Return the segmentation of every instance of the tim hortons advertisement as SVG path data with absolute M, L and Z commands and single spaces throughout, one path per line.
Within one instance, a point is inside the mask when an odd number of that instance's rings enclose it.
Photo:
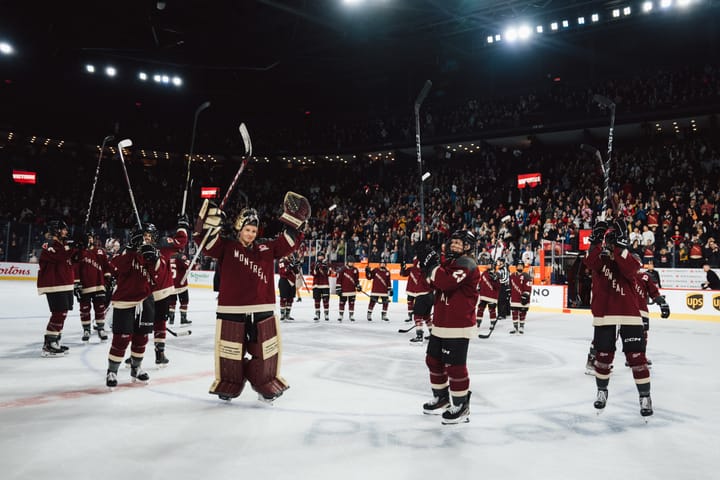
M 39 264 L 33 263 L 7 262 L 0 262 L 0 280 L 36 280 L 39 268 Z

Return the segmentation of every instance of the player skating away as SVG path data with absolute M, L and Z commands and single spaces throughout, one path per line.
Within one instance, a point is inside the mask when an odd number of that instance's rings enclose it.
M 329 322 L 329 306 L 330 286 L 329 282 L 330 272 L 330 268 L 325 259 L 325 253 L 318 251 L 316 260 L 311 269 L 311 273 L 313 276 L 313 295 L 315 311 L 314 321 L 319 323 L 321 303 L 323 308 L 325 320 Z
M 488 309 L 490 321 L 490 334 L 493 331 L 497 322 L 497 303 L 501 287 L 496 270 L 494 265 L 491 265 L 481 273 L 478 287 L 479 289 L 479 300 L 476 313 L 477 319 L 477 326 L 480 327 L 486 307 Z M 481 338 L 484 336 L 480 334 Z
M 188 326 L 193 323 L 187 317 L 189 302 L 188 277 L 186 279 L 186 274 L 191 262 L 189 257 L 185 251 L 188 241 L 190 229 L 189 218 L 185 215 L 179 215 L 177 223 L 176 235 L 172 238 L 168 237 L 165 241 L 167 245 L 161 246 L 160 252 L 169 260 L 173 278 L 174 291 L 169 300 L 168 323 L 172 326 L 174 323 L 177 303 L 179 298 L 180 304 L 180 326 Z
M 446 250 L 446 261 L 441 264 L 439 255 L 426 242 L 419 242 L 416 249 L 420 267 L 435 290 L 435 297 L 433 326 L 426 352 L 426 364 L 429 370 L 433 399 L 423 405 L 423 410 L 425 414 L 442 413 L 442 424 L 463 423 L 469 421 L 469 405 L 471 393 L 469 389 L 469 373 L 467 367 L 467 357 L 469 341 L 476 331 L 476 315 L 475 310 L 478 298 L 477 288 L 480 276 L 476 262 L 472 256 L 472 250 L 476 242 L 475 235 L 468 230 L 459 230 L 452 234 L 449 246 Z
M 500 288 L 498 296 L 498 315 L 497 320 L 504 320 L 510 313 L 510 295 L 509 276 L 510 274 L 504 258 L 498 258 L 496 261 L 496 267 L 497 279 L 500 285 Z
M 372 313 L 375 306 L 379 300 L 382 304 L 382 320 L 389 321 L 387 314 L 390 300 L 393 294 L 390 271 L 387 269 L 386 262 L 382 260 L 378 267 L 371 269 L 368 265 L 365 270 L 366 278 L 372 281 L 372 285 L 367 313 L 367 320 L 372 322 Z
M 511 292 L 510 305 L 514 329 L 509 334 L 524 334 L 524 327 L 532 290 L 532 281 L 531 276 L 524 272 L 524 263 L 519 263 L 516 267 L 516 271 L 510 275 L 510 279 L 509 283 Z
M 153 330 L 155 315 L 155 307 L 152 291 L 156 283 L 156 267 L 159 262 L 159 252 L 153 243 L 145 242 L 145 238 L 150 237 L 154 228 L 151 224 L 146 224 L 141 228 L 136 229 L 131 235 L 130 243 L 122 249 L 120 253 L 112 258 L 110 262 L 117 284 L 111 299 L 113 310 L 112 330 L 113 335 L 108 358 L 108 367 L 106 377 L 106 385 L 111 388 L 117 386 L 119 367 L 129 344 L 131 349 L 130 365 L 132 381 L 148 382 L 150 377 L 141 367 L 149 335 Z
M 409 267 L 403 263 L 400 273 L 401 276 L 408 277 L 406 290 L 407 294 L 408 308 L 410 317 L 414 322 L 416 329 L 416 336 L 409 341 L 418 345 L 422 345 L 425 333 L 423 327 L 423 322 L 430 332 L 432 327 L 431 313 L 434 300 L 433 292 L 418 264 L 418 258 L 415 256 L 412 263 Z
M 356 297 L 356 292 L 361 291 L 361 286 L 359 280 L 359 271 L 354 265 L 354 257 L 347 257 L 346 264 L 339 269 L 337 273 L 336 293 L 339 297 L 339 316 L 338 321 L 341 322 L 344 315 L 346 302 L 348 306 L 348 314 L 349 320 L 354 322 L 354 312 Z
M 650 375 L 645 354 L 646 342 L 638 296 L 635 290 L 635 279 L 639 264 L 627 250 L 627 227 L 623 220 L 616 220 L 610 229 L 605 221 L 599 220 L 594 226 L 589 239 L 591 245 L 584 260 L 585 264 L 592 273 L 592 294 L 591 309 L 593 316 L 594 335 L 593 342 L 596 352 L 596 357 L 594 362 L 597 390 L 596 400 L 593 404 L 598 411 L 604 410 L 607 402 L 610 374 L 616 349 L 615 345 L 618 331 L 623 343 L 623 351 L 631 369 L 639 395 L 641 416 L 649 416 L 653 414 L 652 403 L 650 395 Z M 602 249 L 604 240 L 606 250 Z
M 203 206 L 198 223 L 201 231 L 196 231 L 197 238 L 208 237 L 203 253 L 217 259 L 221 274 L 217 310 L 215 350 L 215 378 L 208 392 L 224 400 L 230 400 L 240 395 L 247 380 L 258 394 L 260 399 L 271 402 L 278 397 L 288 388 L 288 384 L 279 374 L 281 347 L 278 321 L 274 314 L 275 302 L 274 261 L 288 255 L 299 246 L 303 236 L 299 230 L 310 215 L 310 205 L 304 197 L 288 191 L 283 204 L 284 212 L 279 219 L 288 226 L 277 238 L 268 240 L 257 240 L 259 220 L 256 210 L 249 208 L 243 209 L 233 222 L 235 237 L 224 237 L 220 234 L 225 214 L 217 207 L 207 202 Z
M 297 278 L 302 272 L 299 264 L 296 263 L 294 253 L 282 258 L 278 261 L 279 287 L 280 299 L 281 321 L 294 321 L 294 318 L 290 316 L 291 309 L 297 290 Z
M 70 349 L 60 344 L 61 336 L 68 310 L 72 310 L 73 302 L 73 285 L 74 281 L 73 266 L 73 258 L 77 253 L 76 249 L 71 247 L 68 238 L 68 226 L 63 220 L 51 220 L 47 225 L 49 240 L 43 244 L 39 260 L 39 268 L 37 280 L 38 295 L 45 295 L 51 313 L 46 328 L 41 356 L 48 357 L 62 356 Z
M 93 229 L 89 229 L 81 235 L 76 244 L 78 248 L 77 276 L 75 280 L 76 295 L 80 305 L 80 319 L 83 330 L 82 341 L 86 342 L 90 339 L 92 327 L 91 304 L 94 311 L 95 321 L 95 329 L 101 341 L 106 341 L 108 337 L 105 331 L 105 316 L 111 292 L 105 291 L 111 275 L 111 268 L 105 251 L 95 246 L 95 233 Z

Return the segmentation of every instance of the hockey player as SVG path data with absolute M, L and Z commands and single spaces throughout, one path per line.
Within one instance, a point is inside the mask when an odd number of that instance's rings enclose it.
M 189 219 L 187 214 L 183 214 L 178 217 L 176 233 L 172 238 L 169 237 L 165 239 L 165 243 L 160 249 L 161 254 L 169 261 L 172 273 L 174 290 L 168 301 L 168 317 L 167 321 L 170 325 L 174 324 L 177 300 L 180 299 L 180 326 L 187 326 L 193 324 L 187 317 L 189 301 L 188 280 L 185 275 L 190 265 L 190 260 L 187 254 L 185 253 L 190 231 Z
M 372 285 L 367 313 L 367 320 L 372 322 L 372 312 L 375 306 L 378 301 L 382 302 L 382 320 L 389 321 L 387 314 L 390 300 L 393 294 L 390 271 L 387 268 L 385 260 L 381 260 L 379 266 L 373 269 L 368 265 L 365 270 L 366 278 L 372 281 Z
M 471 393 L 469 389 L 469 375 L 467 367 L 467 356 L 469 340 L 476 330 L 476 314 L 475 310 L 478 299 L 478 284 L 480 275 L 472 253 L 475 242 L 475 234 L 466 230 L 459 230 L 452 234 L 449 246 L 446 250 L 446 261 L 441 265 L 439 255 L 423 241 L 416 248 L 420 267 L 435 290 L 435 297 L 433 326 L 426 352 L 426 364 L 429 370 L 433 399 L 423 405 L 423 413 L 428 414 L 442 413 L 442 424 L 451 424 L 469 422 L 469 405 Z
M 524 272 L 524 263 L 519 263 L 516 267 L 516 271 L 510 275 L 509 283 L 511 291 L 510 305 L 514 329 L 509 334 L 524 334 L 524 326 L 532 291 L 532 280 L 528 274 Z
M 133 382 L 147 383 L 150 377 L 141 367 L 148 339 L 148 334 L 152 332 L 155 316 L 154 301 L 152 293 L 153 286 L 157 283 L 155 270 L 159 257 L 159 252 L 153 244 L 145 242 L 144 238 L 150 235 L 147 226 L 137 229 L 132 233 L 130 243 L 122 249 L 119 255 L 113 257 L 110 261 L 117 284 L 111 299 L 113 310 L 112 330 L 113 335 L 108 358 L 108 367 L 106 377 L 106 385 L 111 388 L 116 387 L 118 383 L 117 375 L 120 365 L 129 344 L 131 348 L 130 366 Z
M 599 220 L 594 226 L 589 239 L 591 245 L 584 262 L 592 274 L 592 296 L 591 309 L 593 316 L 594 334 L 593 343 L 596 350 L 596 357 L 594 362 L 597 390 L 594 405 L 600 412 L 607 404 L 609 379 L 616 348 L 615 344 L 618 331 L 623 343 L 623 351 L 631 369 L 639 395 L 641 415 L 645 417 L 653 414 L 652 404 L 650 396 L 650 375 L 645 354 L 646 342 L 638 296 L 635 290 L 635 278 L 639 265 L 627 249 L 627 227 L 623 220 L 616 220 L 610 229 L 605 221 Z M 607 250 L 603 251 L 603 240 Z
M 37 282 L 38 295 L 45 295 L 51 314 L 46 327 L 42 356 L 47 357 L 63 356 L 70 348 L 60 345 L 61 336 L 68 310 L 73 308 L 73 258 L 76 254 L 76 250 L 69 245 L 67 224 L 61 220 L 52 220 L 47 224 L 49 241 L 43 244 L 39 260 L 39 268 Z
M 278 263 L 280 301 L 281 321 L 294 321 L 294 318 L 290 316 L 291 309 L 297 290 L 296 286 L 297 276 L 303 274 L 299 264 L 295 262 L 294 255 L 289 255 L 280 259 Z
M 476 314 L 478 328 L 483 319 L 485 308 L 487 307 L 489 314 L 490 322 L 490 332 L 493 331 L 498 320 L 496 314 L 496 309 L 501 286 L 498 280 L 498 276 L 493 264 L 481 273 L 479 283 L 479 301 Z
M 348 305 L 348 312 L 349 320 L 354 322 L 354 312 L 356 296 L 356 292 L 361 291 L 361 286 L 359 280 L 359 271 L 354 265 L 354 257 L 347 257 L 346 264 L 339 269 L 337 273 L 336 293 L 339 297 L 339 316 L 338 321 L 341 322 L 344 315 L 346 302 Z
M 312 267 L 311 272 L 313 276 L 313 295 L 315 311 L 314 321 L 319 323 L 320 317 L 320 313 L 321 301 L 323 307 L 325 320 L 329 322 L 329 306 L 330 286 L 329 282 L 330 268 L 325 259 L 325 253 L 318 251 L 316 261 Z
M 197 238 L 203 238 L 207 233 L 208 239 L 203 251 L 207 255 L 217 259 L 221 274 L 217 311 L 215 350 L 215 379 L 208 392 L 228 401 L 240 395 L 247 380 L 258 394 L 260 400 L 271 402 L 281 395 L 289 386 L 279 374 L 281 347 L 279 335 L 279 323 L 274 314 L 275 300 L 274 261 L 290 254 L 302 241 L 300 230 L 310 215 L 310 206 L 306 198 L 288 191 L 283 202 L 283 213 L 279 219 L 288 226 L 277 238 L 269 240 L 256 240 L 260 220 L 253 208 L 244 208 L 232 223 L 237 237 L 222 237 L 220 232 L 225 214 L 219 208 L 206 202 L 203 206 L 198 224 L 203 230 Z
M 409 268 L 403 264 L 400 273 L 400 275 L 408 278 L 406 287 L 409 313 L 416 326 L 416 336 L 409 341 L 418 345 L 423 345 L 424 337 L 423 321 L 430 332 L 432 326 L 431 313 L 434 300 L 433 292 L 418 264 L 417 256 L 414 256 L 413 262 Z
M 86 233 L 82 234 L 76 243 L 79 249 L 77 255 L 78 261 L 77 265 L 78 275 L 74 282 L 80 307 L 80 319 L 83 330 L 82 341 L 86 342 L 90 340 L 92 324 L 91 313 L 91 302 L 94 311 L 95 321 L 95 329 L 101 341 L 106 341 L 108 337 L 104 329 L 105 321 L 105 315 L 109 298 L 111 293 L 106 292 L 106 286 L 111 276 L 111 270 L 107 256 L 104 250 L 95 246 L 95 233 L 93 229 L 89 229 Z

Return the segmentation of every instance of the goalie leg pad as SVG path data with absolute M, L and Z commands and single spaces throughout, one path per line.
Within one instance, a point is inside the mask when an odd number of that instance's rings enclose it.
M 276 317 L 272 316 L 256 322 L 255 326 L 256 338 L 248 343 L 247 350 L 252 357 L 247 364 L 246 376 L 255 391 L 268 400 L 272 400 L 280 396 L 289 386 L 285 380 L 279 375 L 281 348 L 281 341 Z
M 241 393 L 244 387 L 246 379 L 244 375 L 245 333 L 245 323 L 241 321 L 234 321 L 218 318 L 216 324 L 215 351 L 215 379 L 210 388 L 209 393 L 228 399 L 238 397 Z

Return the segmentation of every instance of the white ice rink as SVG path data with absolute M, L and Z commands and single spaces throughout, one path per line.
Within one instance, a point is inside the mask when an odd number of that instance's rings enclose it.
M 636 389 L 621 353 L 616 358 L 606 411 L 598 417 L 592 405 L 595 394 L 594 379 L 583 374 L 592 329 L 589 316 L 529 313 L 524 337 L 509 336 L 510 321 L 502 321 L 489 340 L 474 339 L 470 344 L 471 420 L 468 424 L 443 426 L 439 417 L 423 415 L 420 407 L 430 396 L 423 349 L 408 342 L 412 334 L 398 334 L 398 328 L 407 328 L 405 304 L 391 304 L 390 322 L 381 322 L 378 305 L 373 323 L 365 321 L 366 299 L 358 300 L 355 323 L 337 322 L 337 297 L 331 297 L 332 321 L 312 322 L 312 299 L 306 298 L 293 308 L 294 323 L 282 323 L 283 360 L 281 373 L 292 386 L 272 407 L 260 403 L 248 385 L 240 398 L 228 404 L 207 393 L 213 377 L 214 293 L 204 289 L 191 290 L 190 316 L 193 335 L 168 339 L 169 367 L 157 371 L 151 346 L 144 362 L 152 378 L 147 386 L 130 386 L 129 370 L 120 368 L 120 387 L 109 393 L 104 385 L 109 343 L 100 344 L 97 337 L 82 345 L 78 307 L 68 315 L 63 339 L 71 349 L 65 358 L 46 359 L 40 356 L 44 328 L 49 316 L 45 298 L 37 296 L 33 281 L 0 281 L 0 476 L 3 480 L 52 478 L 149 479 L 175 480 L 188 479 L 487 479 L 718 479 L 720 444 L 720 323 L 652 319 L 648 356 L 653 360 L 652 391 L 655 413 L 647 425 L 640 416 Z

